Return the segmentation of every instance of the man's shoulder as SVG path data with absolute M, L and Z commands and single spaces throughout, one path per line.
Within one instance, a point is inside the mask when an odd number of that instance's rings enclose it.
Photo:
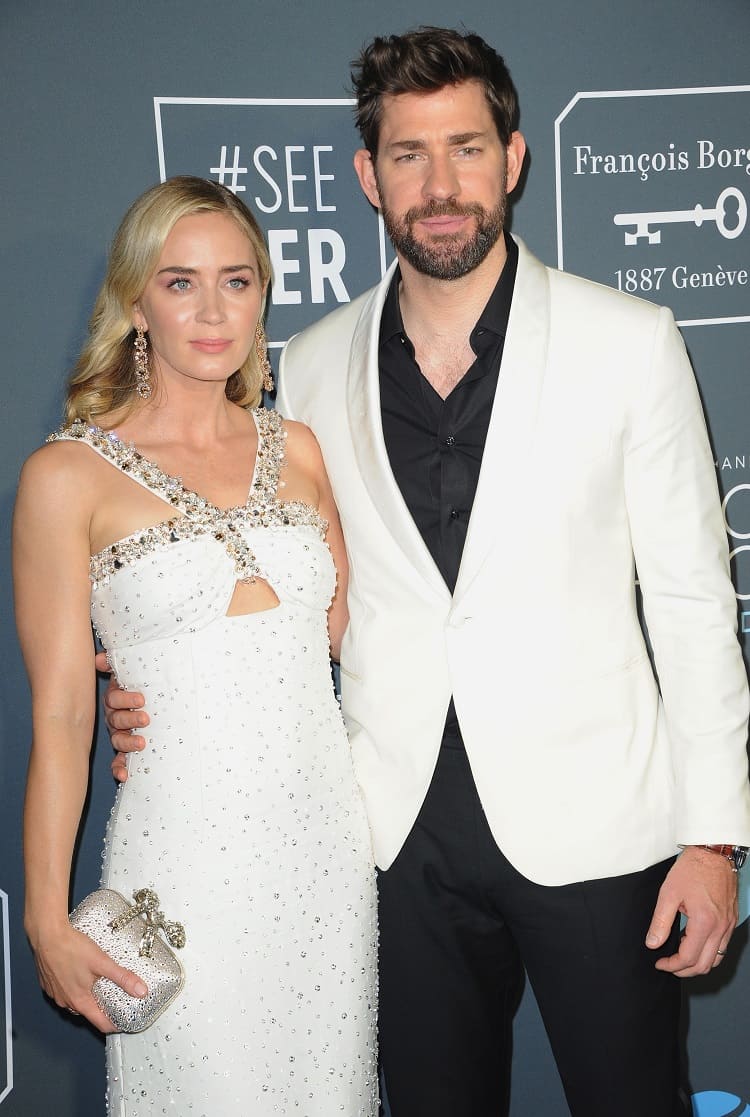
M 550 279 L 550 289 L 553 298 L 557 297 L 573 310 L 583 314 L 602 315 L 608 318 L 626 320 L 635 327 L 654 328 L 664 309 L 660 304 L 623 292 L 599 282 L 557 269 L 549 269 Z
M 379 318 L 377 309 L 391 277 L 387 276 L 381 282 L 349 303 L 342 305 L 296 335 L 285 346 L 280 359 L 278 404 L 285 414 L 312 422 L 312 412 L 324 401 L 329 405 L 334 397 L 339 398 L 346 385 L 353 342 L 361 323 L 367 331 L 379 330 Z
M 521 269 L 526 273 L 541 269 L 537 274 L 545 273 L 553 309 L 564 309 L 566 313 L 599 314 L 623 317 L 646 324 L 653 324 L 659 316 L 662 309 L 659 304 L 619 291 L 614 288 L 588 278 L 547 265 L 536 257 L 517 237 L 519 244 Z
M 618 290 L 601 282 L 560 270 L 550 269 L 555 282 L 574 297 L 603 304 L 615 310 L 638 315 L 652 316 L 660 310 L 659 304 Z

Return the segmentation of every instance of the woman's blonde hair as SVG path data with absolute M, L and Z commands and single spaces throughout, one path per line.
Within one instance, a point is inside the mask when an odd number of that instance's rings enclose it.
M 138 401 L 133 353 L 133 309 L 155 269 L 167 237 L 179 218 L 198 213 L 226 213 L 234 219 L 251 242 L 257 259 L 260 281 L 264 289 L 263 307 L 271 272 L 270 258 L 259 226 L 246 205 L 224 186 L 212 181 L 190 176 L 177 176 L 149 189 L 131 205 L 119 226 L 112 245 L 105 278 L 96 300 L 89 326 L 89 335 L 69 382 L 65 411 L 68 423 L 78 418 L 89 422 L 110 412 L 117 412 L 120 422 Z M 254 344 L 243 365 L 229 377 L 226 387 L 227 398 L 242 406 L 255 406 L 261 398 L 262 372 Z

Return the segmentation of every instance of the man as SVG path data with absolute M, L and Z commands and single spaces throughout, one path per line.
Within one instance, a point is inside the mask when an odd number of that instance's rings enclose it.
M 483 1117 L 504 1112 L 508 1089 L 511 1022 L 522 964 L 532 982 L 574 1117 L 673 1117 L 688 1112 L 680 1101 L 678 1055 L 679 977 L 706 972 L 722 959 L 737 918 L 735 871 L 750 840 L 746 743 L 747 687 L 735 633 L 735 607 L 711 454 L 688 360 L 670 312 L 548 269 L 503 231 L 507 193 L 517 185 L 525 155 L 515 92 L 502 59 L 476 35 L 427 28 L 370 43 L 357 63 L 355 81 L 364 147 L 354 158 L 360 185 L 384 218 L 398 261 L 380 285 L 291 340 L 282 360 L 279 408 L 312 426 L 320 442 L 341 514 L 351 564 L 348 629 L 341 655 L 342 701 L 380 868 L 382 1064 L 393 1117 Z M 663 697 L 659 693 L 635 613 L 635 561 Z M 115 714 L 120 729 L 143 724 L 144 714 Z M 679 940 L 678 912 L 687 915 L 686 934 Z M 531 463 L 522 487 L 518 462 Z

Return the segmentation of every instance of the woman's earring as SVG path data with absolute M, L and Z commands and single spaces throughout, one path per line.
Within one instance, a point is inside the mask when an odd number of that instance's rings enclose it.
M 152 390 L 150 379 L 150 372 L 147 343 L 145 333 L 140 327 L 136 327 L 136 337 L 134 341 L 134 360 L 136 380 L 136 391 L 140 398 L 146 400 L 151 396 Z
M 267 341 L 264 329 L 262 323 L 259 321 L 256 328 L 255 339 L 255 345 L 256 353 L 262 375 L 262 384 L 264 391 L 271 393 L 274 389 L 274 384 L 271 365 L 268 359 L 267 348 Z

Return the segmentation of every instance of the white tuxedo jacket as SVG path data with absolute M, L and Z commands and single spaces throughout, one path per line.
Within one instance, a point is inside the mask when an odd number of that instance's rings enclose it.
M 341 516 L 351 567 L 349 594 L 350 623 L 341 654 L 342 702 L 358 777 L 366 799 L 378 864 L 391 865 L 418 814 L 432 776 L 451 694 L 483 807 L 499 848 L 524 875 L 546 885 L 627 873 L 672 855 L 678 843 L 750 843 L 750 800 L 746 746 L 748 699 L 745 672 L 736 636 L 736 609 L 715 475 L 696 384 L 670 311 L 545 267 L 519 242 L 519 263 L 499 381 L 458 580 L 451 597 L 405 505 L 388 463 L 379 407 L 378 346 L 380 314 L 390 278 L 291 340 L 282 358 L 278 406 L 284 415 L 308 423 L 319 440 Z M 636 566 L 663 699 L 659 692 L 635 612 Z

